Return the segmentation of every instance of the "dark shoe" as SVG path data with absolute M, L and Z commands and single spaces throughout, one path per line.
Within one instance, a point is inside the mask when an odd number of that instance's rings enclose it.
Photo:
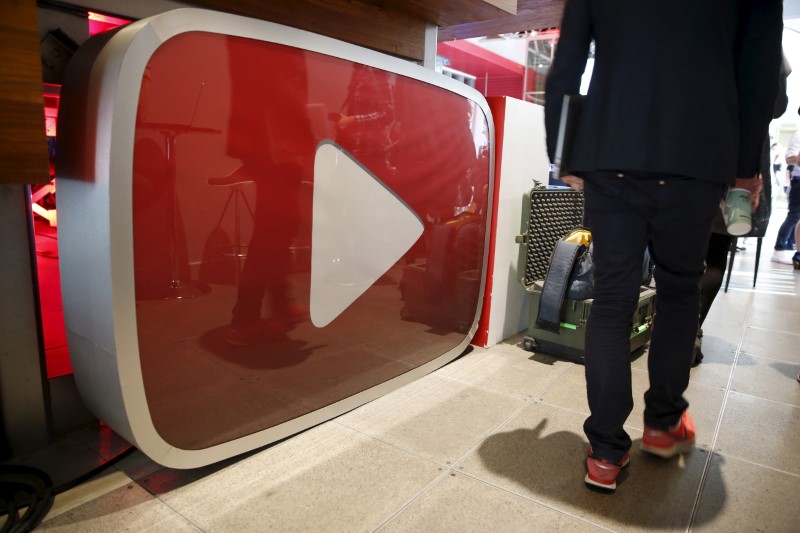
M 592 451 L 590 447 L 587 459 L 587 474 L 584 480 L 587 486 L 601 489 L 606 491 L 613 492 L 616 488 L 616 480 L 621 470 L 629 464 L 630 452 L 626 452 L 619 464 L 611 463 L 604 459 L 596 458 L 592 456 Z
M 793 269 L 796 270 L 800 270 L 800 252 L 796 252 L 792 258 Z
M 681 418 L 676 426 L 667 430 L 654 429 L 646 426 L 644 432 L 641 446 L 641 450 L 658 456 L 664 458 L 669 458 L 681 453 L 685 453 L 691 450 L 694 445 L 696 433 L 695 423 L 688 411 L 684 411 Z
M 702 352 L 702 344 L 703 332 L 701 328 L 698 332 L 695 340 L 694 349 L 693 361 L 691 367 L 693 368 L 697 366 L 703 361 L 704 355 Z

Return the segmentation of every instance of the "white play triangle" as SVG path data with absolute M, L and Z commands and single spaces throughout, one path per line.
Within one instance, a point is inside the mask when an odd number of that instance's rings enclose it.
M 422 234 L 423 226 L 421 219 L 410 207 L 373 174 L 345 151 L 332 142 L 323 142 L 318 147 L 315 155 L 311 263 L 310 314 L 312 323 L 320 328 L 329 324 L 346 309 L 403 256 Z

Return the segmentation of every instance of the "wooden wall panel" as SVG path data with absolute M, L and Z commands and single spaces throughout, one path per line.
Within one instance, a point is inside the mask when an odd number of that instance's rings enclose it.
M 565 0 L 519 0 L 516 16 L 495 18 L 478 22 L 453 25 L 439 28 L 438 41 L 444 41 L 462 39 L 522 31 L 546 29 L 560 26 L 564 8 Z
M 45 133 L 39 36 L 35 0 L 1 0 L 0 5 L 0 184 L 45 183 L 49 181 L 48 152 Z
M 306 30 L 408 59 L 421 62 L 424 58 L 425 20 L 384 6 L 378 3 L 356 0 L 296 0 L 290 3 L 280 0 L 190 0 L 195 5 L 262 19 Z
M 442 27 L 493 19 L 507 20 L 518 12 L 516 0 L 296 0 L 290 3 L 282 0 L 187 0 L 193 4 L 267 20 L 311 31 L 416 61 L 422 61 L 424 57 L 424 34 L 426 21 Z
M 447 26 L 511 16 L 517 14 L 517 0 L 381 0 L 380 3 L 395 10 L 409 14 L 417 18 L 422 18 L 439 26 Z

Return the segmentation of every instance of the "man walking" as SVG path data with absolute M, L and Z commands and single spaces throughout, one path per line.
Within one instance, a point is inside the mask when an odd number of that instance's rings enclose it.
M 695 428 L 683 395 L 688 384 L 698 320 L 698 281 L 702 275 L 711 222 L 728 185 L 747 188 L 755 201 L 760 189 L 759 162 L 777 92 L 781 58 L 782 0 L 672 0 L 668 2 L 644 2 L 640 0 L 567 0 L 555 61 L 547 79 L 545 115 L 549 156 L 553 159 L 563 96 L 577 93 L 592 42 L 595 48 L 595 64 L 588 93 L 582 106 L 565 183 L 585 193 L 585 208 L 594 243 L 595 295 L 586 335 L 585 369 L 590 412 L 583 428 L 590 443 L 585 482 L 591 487 L 614 491 L 619 470 L 629 463 L 631 439 L 622 427 L 632 409 L 629 339 L 639 291 L 642 258 L 648 243 L 656 266 L 657 308 L 648 361 L 650 388 L 645 394 L 643 450 L 666 458 L 690 450 L 695 440 Z

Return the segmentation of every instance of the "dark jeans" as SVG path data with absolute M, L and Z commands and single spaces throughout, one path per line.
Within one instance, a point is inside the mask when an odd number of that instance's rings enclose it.
M 800 178 L 791 179 L 788 195 L 788 212 L 786 218 L 779 228 L 775 246 L 775 250 L 790 250 L 794 248 L 794 230 L 797 223 L 800 218 Z
M 704 271 L 704 262 L 713 218 L 725 189 L 725 185 L 675 177 L 660 179 L 630 174 L 623 176 L 609 172 L 592 172 L 585 176 L 585 207 L 594 242 L 595 294 L 586 334 L 585 369 L 590 415 L 583 426 L 595 455 L 617 463 L 631 446 L 631 439 L 622 427 L 633 408 L 630 356 L 630 338 L 633 314 L 638 302 L 643 254 L 649 243 L 651 254 L 656 266 L 656 316 L 650 344 L 648 363 L 650 387 L 645 394 L 645 424 L 650 427 L 665 429 L 676 424 L 688 404 L 682 395 L 688 384 L 699 314 L 699 281 Z

